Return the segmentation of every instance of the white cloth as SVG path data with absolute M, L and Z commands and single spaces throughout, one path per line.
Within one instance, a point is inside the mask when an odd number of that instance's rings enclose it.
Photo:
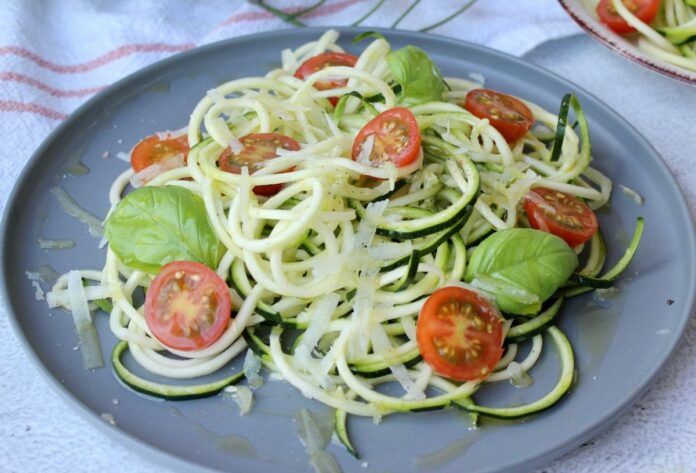
M 81 103 L 102 88 L 135 70 L 179 51 L 234 36 L 290 26 L 266 12 L 241 0 L 209 0 L 194 2 L 167 0 L 123 0 L 110 2 L 95 0 L 3 0 L 0 17 L 0 213 L 4 210 L 9 192 L 24 163 L 48 133 Z M 16 340 L 6 334 L 0 349 L 0 472 L 46 471 L 67 472 L 118 471 L 126 473 L 162 471 L 159 467 L 139 457 L 95 430 L 60 400 L 29 361 Z M 696 386 L 696 321 L 691 322 L 685 341 L 660 378 L 639 405 L 591 445 L 574 452 L 537 472 L 611 472 L 632 473 L 696 471 L 695 434 L 696 410 L 691 399 Z M 666 159 L 687 194 L 693 213 L 696 208 L 696 169 L 692 162 L 696 152 L 696 135 L 687 133 L 660 117 L 672 116 L 675 123 L 688 123 L 696 105 L 694 90 L 641 69 L 586 39 L 575 39 L 535 50 L 530 58 L 589 88 L 634 122 Z M 474 7 L 432 33 L 459 38 L 520 55 L 544 41 L 580 32 L 554 0 L 480 0 Z M 362 16 L 377 0 L 330 0 L 301 21 L 311 26 L 345 25 Z M 398 27 L 415 30 L 432 24 L 464 4 L 465 0 L 423 0 Z M 389 27 L 413 0 L 389 0 L 363 25 Z M 294 9 L 313 2 L 269 0 L 272 5 Z M 0 300 L 0 334 L 10 332 L 6 312 Z

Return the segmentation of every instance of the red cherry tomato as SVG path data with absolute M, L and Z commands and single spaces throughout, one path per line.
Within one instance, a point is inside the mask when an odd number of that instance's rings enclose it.
M 596 216 L 592 210 L 581 200 L 574 196 L 547 188 L 537 187 L 530 191 L 525 200 L 524 207 L 530 223 L 533 228 L 551 233 L 565 240 L 569 246 L 574 247 L 589 240 L 598 228 Z
M 628 34 L 636 31 L 633 27 L 628 24 L 618 13 L 614 7 L 612 0 L 601 0 L 597 6 L 596 11 L 602 23 L 606 24 L 610 29 L 619 34 Z M 644 23 L 649 24 L 656 18 L 659 8 L 660 0 L 623 0 L 623 3 L 630 12 Z
M 326 52 L 313 57 L 305 61 L 297 70 L 294 75 L 296 78 L 303 79 L 318 71 L 331 66 L 341 66 L 354 67 L 359 57 L 350 54 L 335 52 Z M 323 79 L 315 82 L 314 87 L 319 90 L 329 90 L 344 87 L 347 83 L 347 79 Z M 338 101 L 338 97 L 329 97 L 329 101 L 335 106 Z
M 439 289 L 430 295 L 421 309 L 417 323 L 417 341 L 422 357 L 438 374 L 457 381 L 473 381 L 485 378 L 492 372 L 502 355 L 503 330 L 501 314 L 495 306 L 473 291 L 461 287 L 451 286 Z
M 165 265 L 153 280 L 147 292 L 145 302 L 145 316 L 147 325 L 154 336 L 167 347 L 185 351 L 203 349 L 213 344 L 225 331 L 231 316 L 231 301 L 228 286 L 213 270 L 200 263 L 189 261 L 177 261 Z
M 469 112 L 481 119 L 488 119 L 491 125 L 498 130 L 508 143 L 513 143 L 522 138 L 534 123 L 534 116 L 528 107 L 517 98 L 488 89 L 474 89 L 467 94 L 464 106 Z
M 262 133 L 260 134 L 250 134 L 240 138 L 243 148 L 239 153 L 233 154 L 229 148 L 225 149 L 219 158 L 218 162 L 222 170 L 231 173 L 240 174 L 242 166 L 247 166 L 251 175 L 254 172 L 260 163 L 277 157 L 276 149 L 280 148 L 292 151 L 298 151 L 301 147 L 296 141 L 287 136 L 275 133 Z M 256 195 L 270 196 L 274 195 L 282 189 L 283 184 L 271 184 L 255 186 L 253 190 Z
M 151 165 L 172 157 L 180 153 L 184 155 L 184 161 L 185 163 L 189 150 L 188 139 L 186 135 L 177 136 L 164 139 L 155 134 L 142 140 L 136 145 L 131 153 L 131 164 L 133 169 L 136 173 L 141 171 Z
M 352 160 L 359 160 L 369 137 L 372 141 L 371 149 L 368 158 L 371 165 L 377 166 L 389 162 L 393 163 L 398 168 L 403 168 L 413 164 L 418 160 L 421 152 L 421 139 L 420 130 L 416 118 L 408 108 L 396 107 L 383 112 L 365 125 L 356 136 L 352 148 Z

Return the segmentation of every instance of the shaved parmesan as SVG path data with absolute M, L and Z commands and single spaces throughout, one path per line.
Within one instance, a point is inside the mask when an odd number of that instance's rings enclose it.
M 530 170 L 527 170 L 513 182 L 504 193 L 508 195 L 508 201 L 513 205 L 515 205 L 526 197 L 531 199 L 540 198 L 537 194 L 528 192 L 542 178 Z M 549 206 L 545 203 L 544 204 L 546 209 L 552 212 L 556 209 L 549 210 Z M 539 202 L 540 206 L 543 202 Z
M 187 133 L 188 127 L 184 127 L 176 130 L 167 130 L 154 133 L 160 140 L 166 140 L 184 135 Z
M 317 422 L 315 416 L 306 409 L 301 409 L 296 418 L 299 436 L 309 457 L 310 463 L 317 473 L 341 473 L 342 471 L 334 456 L 325 450 L 329 443 L 333 432 L 333 424 L 330 419 L 328 422 Z
M 319 361 L 311 356 L 310 351 L 306 346 L 298 346 L 295 350 L 293 356 L 298 366 L 304 371 L 310 374 L 321 387 L 325 389 L 331 388 L 333 384 L 329 376 L 321 371 Z M 305 396 L 309 396 L 305 392 Z
M 507 371 L 510 376 L 510 381 L 513 386 L 520 388 L 525 388 L 530 386 L 533 382 L 531 377 L 525 372 L 520 364 L 514 361 L 513 361 L 507 366 Z
M 59 239 L 50 239 L 38 238 L 37 241 L 39 248 L 46 249 L 69 249 L 75 246 L 75 240 Z
M 253 393 L 247 386 L 228 386 L 223 391 L 222 398 L 227 398 L 236 402 L 240 409 L 240 415 L 243 416 L 250 412 L 253 406 L 254 401 L 253 397 Z
M 308 326 L 301 339 L 300 346 L 304 347 L 310 352 L 314 349 L 327 328 L 332 316 L 336 309 L 340 301 L 340 295 L 333 293 L 323 297 L 313 304 L 311 318 Z
M 132 176 L 130 180 L 131 187 L 137 188 L 140 187 L 157 176 L 169 170 L 184 166 L 185 159 L 183 153 L 178 153 L 178 154 L 154 163 Z
M 232 153 L 234 154 L 238 154 L 242 151 L 244 147 L 242 143 L 236 136 L 232 135 L 232 139 L 230 139 L 229 143 L 229 147 Z
M 545 199 L 535 192 L 529 192 L 525 194 L 525 198 L 531 201 L 539 206 L 539 207 L 552 214 L 556 214 L 557 212 L 556 208 L 549 204 Z
M 395 377 L 397 382 L 401 385 L 406 392 L 404 398 L 409 399 L 414 399 L 418 400 L 427 398 L 425 394 L 421 388 L 419 388 L 410 376 L 405 366 L 399 362 L 389 363 L 389 369 Z M 378 323 L 372 330 L 370 336 L 372 343 L 374 354 L 381 356 L 388 361 L 394 349 L 386 333 Z
M 370 246 L 375 235 L 377 226 L 382 216 L 388 205 L 388 201 L 387 199 L 374 203 L 370 203 L 366 208 L 364 217 L 360 222 L 354 240 L 354 250 L 363 249 Z
M 320 80 L 323 82 L 336 82 L 340 81 L 345 80 L 345 76 L 337 75 L 323 75 Z
M 45 300 L 45 294 L 38 281 L 31 281 L 32 285 L 35 289 L 35 299 L 38 300 Z
M 319 375 L 326 376 L 333 368 L 339 355 L 341 354 L 348 339 L 351 334 L 350 330 L 343 330 L 324 357 L 319 363 Z
M 84 369 L 93 369 L 103 367 L 103 362 L 97 333 L 93 324 L 80 272 L 73 270 L 68 274 L 68 294 L 74 322 L 79 339 Z
M 601 307 L 606 309 L 611 308 L 613 300 L 619 295 L 620 291 L 616 286 L 612 286 L 608 288 L 599 288 L 594 290 L 592 298 L 595 303 Z
M 233 153 L 236 154 L 242 151 L 243 147 L 242 143 L 230 129 L 224 119 L 220 117 L 217 117 L 213 119 L 215 130 L 220 136 L 223 141 L 222 143 L 218 143 L 222 146 L 228 146 Z
M 262 364 L 260 359 L 255 354 L 252 350 L 247 350 L 247 352 L 244 360 L 243 371 L 248 383 L 251 388 L 256 389 L 263 385 L 263 377 L 259 375 L 259 372 Z
M 371 134 L 366 137 L 361 146 L 360 151 L 357 158 L 357 162 L 363 164 L 368 165 L 372 164 L 370 159 L 371 155 L 374 145 L 375 139 L 375 135 Z
M 352 302 L 353 311 L 352 320 L 355 330 L 351 342 L 348 347 L 348 352 L 349 358 L 358 358 L 367 354 L 369 343 L 371 326 L 370 321 L 375 304 L 375 296 L 377 284 L 376 277 L 379 270 L 376 267 L 364 269 L 361 273 L 358 282 L 356 294 Z
M 316 280 L 340 273 L 341 272 L 346 261 L 346 255 L 342 254 L 337 254 L 335 255 L 327 255 L 318 257 L 311 261 L 312 271 L 312 275 Z
M 54 269 L 49 266 L 41 266 L 33 271 L 25 271 L 25 275 L 30 281 L 53 282 L 57 280 L 60 276 Z

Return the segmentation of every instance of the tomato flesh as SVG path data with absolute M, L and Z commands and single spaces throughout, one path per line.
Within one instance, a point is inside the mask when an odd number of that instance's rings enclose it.
M 616 10 L 613 4 L 612 0 L 601 0 L 597 6 L 596 10 L 601 22 L 618 34 L 628 34 L 637 31 L 623 19 Z M 624 5 L 630 12 L 644 23 L 649 24 L 656 18 L 659 8 L 660 0 L 622 0 Z
M 438 374 L 457 381 L 468 381 L 481 380 L 490 374 L 502 356 L 503 331 L 501 314 L 496 307 L 474 291 L 456 286 L 450 286 L 439 289 L 429 296 L 420 312 L 417 324 L 417 341 L 422 357 Z
M 335 66 L 341 66 L 354 67 L 359 57 L 350 54 L 335 52 L 326 52 L 306 60 L 297 70 L 294 75 L 295 77 L 303 80 L 314 73 L 325 68 Z M 344 87 L 349 80 L 336 78 L 337 79 L 323 79 L 314 83 L 314 87 L 319 90 L 329 90 Z M 335 106 L 339 100 L 338 97 L 329 97 L 328 100 Z
M 152 135 L 140 141 L 133 149 L 131 153 L 131 166 L 136 173 L 139 172 L 152 165 L 173 157 L 179 154 L 183 154 L 185 164 L 189 150 L 188 139 L 186 135 L 164 138 L 157 135 Z
M 173 349 L 186 351 L 203 349 L 213 344 L 225 331 L 231 316 L 231 302 L 229 290 L 225 282 L 211 269 L 200 263 L 189 261 L 177 261 L 165 265 L 153 280 L 147 292 L 145 302 L 145 318 L 152 335 L 164 345 Z
M 412 164 L 418 160 L 421 150 L 421 139 L 420 130 L 416 118 L 408 108 L 396 107 L 381 113 L 362 128 L 355 138 L 352 148 L 352 159 L 359 161 L 366 158 L 371 166 L 379 166 L 390 162 L 398 168 L 403 168 Z M 363 148 L 367 145 L 367 139 L 372 140 L 371 149 L 368 156 L 364 156 Z
M 298 151 L 301 147 L 296 141 L 289 137 L 281 134 L 273 133 L 262 133 L 258 134 L 251 134 L 241 137 L 240 141 L 243 147 L 239 153 L 233 153 L 230 148 L 225 149 L 218 160 L 221 170 L 232 173 L 240 174 L 242 166 L 247 166 L 251 175 L 255 172 L 263 162 L 278 157 L 276 149 L 280 148 L 291 151 Z M 267 196 L 271 196 L 277 194 L 282 188 L 283 184 L 271 184 L 267 185 L 254 186 L 253 192 L 258 195 Z
M 463 107 L 477 117 L 483 119 L 488 119 L 490 124 L 499 131 L 508 143 L 514 143 L 525 135 L 534 123 L 534 117 L 531 111 L 523 102 L 516 98 L 490 89 L 476 89 L 468 92 Z
M 574 247 L 583 243 L 590 239 L 598 229 L 598 225 L 595 213 L 583 201 L 572 195 L 541 187 L 537 187 L 530 191 L 525 200 L 524 207 L 530 223 L 533 228 L 548 232 L 560 237 L 570 246 Z

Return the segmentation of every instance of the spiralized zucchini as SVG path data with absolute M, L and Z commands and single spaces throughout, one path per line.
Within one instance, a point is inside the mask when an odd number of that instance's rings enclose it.
M 399 181 L 394 166 L 377 167 L 350 159 L 354 135 L 377 114 L 399 104 L 385 60 L 391 49 L 386 39 L 375 39 L 360 56 L 355 67 L 328 67 L 301 81 L 292 75 L 300 63 L 324 51 L 341 51 L 336 31 L 328 31 L 316 41 L 282 53 L 282 67 L 263 76 L 233 80 L 212 90 L 195 106 L 188 125 L 189 152 L 187 166 L 169 170 L 148 181 L 149 186 L 182 186 L 202 198 L 211 226 L 226 251 L 215 270 L 229 283 L 236 314 L 221 337 L 206 349 L 181 352 L 164 346 L 152 336 L 144 317 L 144 307 L 133 304 L 136 291 L 147 290 L 154 276 L 126 266 L 109 247 L 103 272 L 82 272 L 83 276 L 101 284 L 94 298 L 108 297 L 114 302 L 109 321 L 112 332 L 125 343 L 137 363 L 150 373 L 174 379 L 196 378 L 217 372 L 250 346 L 266 366 L 307 396 L 349 414 L 379 418 L 390 413 L 456 406 L 485 414 L 492 411 L 474 404 L 471 399 L 481 382 L 454 383 L 437 375 L 421 358 L 416 341 L 416 319 L 426 297 L 438 288 L 463 281 L 468 252 L 485 234 L 527 224 L 519 209 L 531 186 L 542 185 L 581 197 L 596 209 L 608 202 L 612 182 L 591 166 L 586 122 L 581 122 L 582 140 L 570 125 L 561 140 L 557 159 L 552 159 L 552 139 L 559 117 L 527 101 L 538 125 L 511 147 L 488 120 L 479 119 L 457 104 L 475 84 L 451 77 L 443 100 L 412 106 L 423 138 L 423 164 L 418 171 Z M 220 154 L 247 133 L 283 133 L 302 143 L 299 151 L 278 150 L 279 156 L 251 175 L 226 173 L 216 166 Z M 550 312 L 512 332 L 515 338 L 487 382 L 503 382 L 533 368 L 542 350 L 542 337 L 560 306 L 560 299 Z M 113 209 L 119 203 L 134 173 L 129 169 L 116 179 L 108 194 Z M 552 338 L 563 357 L 563 373 L 572 372 L 572 350 L 559 330 L 553 327 Z M 321 92 L 312 86 L 318 79 L 337 76 L 350 79 L 342 89 Z M 254 195 L 253 186 L 283 183 L 283 190 L 268 199 Z M 66 278 L 60 278 L 52 294 L 56 305 L 70 307 L 64 294 Z M 376 389 L 381 384 L 397 381 L 404 392 L 390 396 Z M 519 363 L 515 361 L 519 344 L 533 339 L 531 351 Z M 201 394 L 193 388 L 178 394 L 168 385 L 172 398 Z M 344 95 L 335 111 L 326 97 Z M 377 179 L 372 187 L 360 184 L 366 175 Z M 546 398 L 556 400 L 564 393 L 558 388 Z M 131 385 L 148 386 L 139 377 Z M 121 342 L 115 360 L 126 349 Z M 118 360 L 120 374 L 127 368 Z M 596 237 L 591 245 L 604 244 Z M 373 97 L 369 104 L 359 97 Z
M 638 32 L 625 38 L 648 55 L 654 57 L 690 71 L 696 71 L 696 4 L 691 0 L 661 0 L 657 17 L 649 25 L 637 18 L 620 0 L 612 0 L 616 12 L 632 27 Z M 588 11 L 595 12 L 599 0 L 582 0 Z

